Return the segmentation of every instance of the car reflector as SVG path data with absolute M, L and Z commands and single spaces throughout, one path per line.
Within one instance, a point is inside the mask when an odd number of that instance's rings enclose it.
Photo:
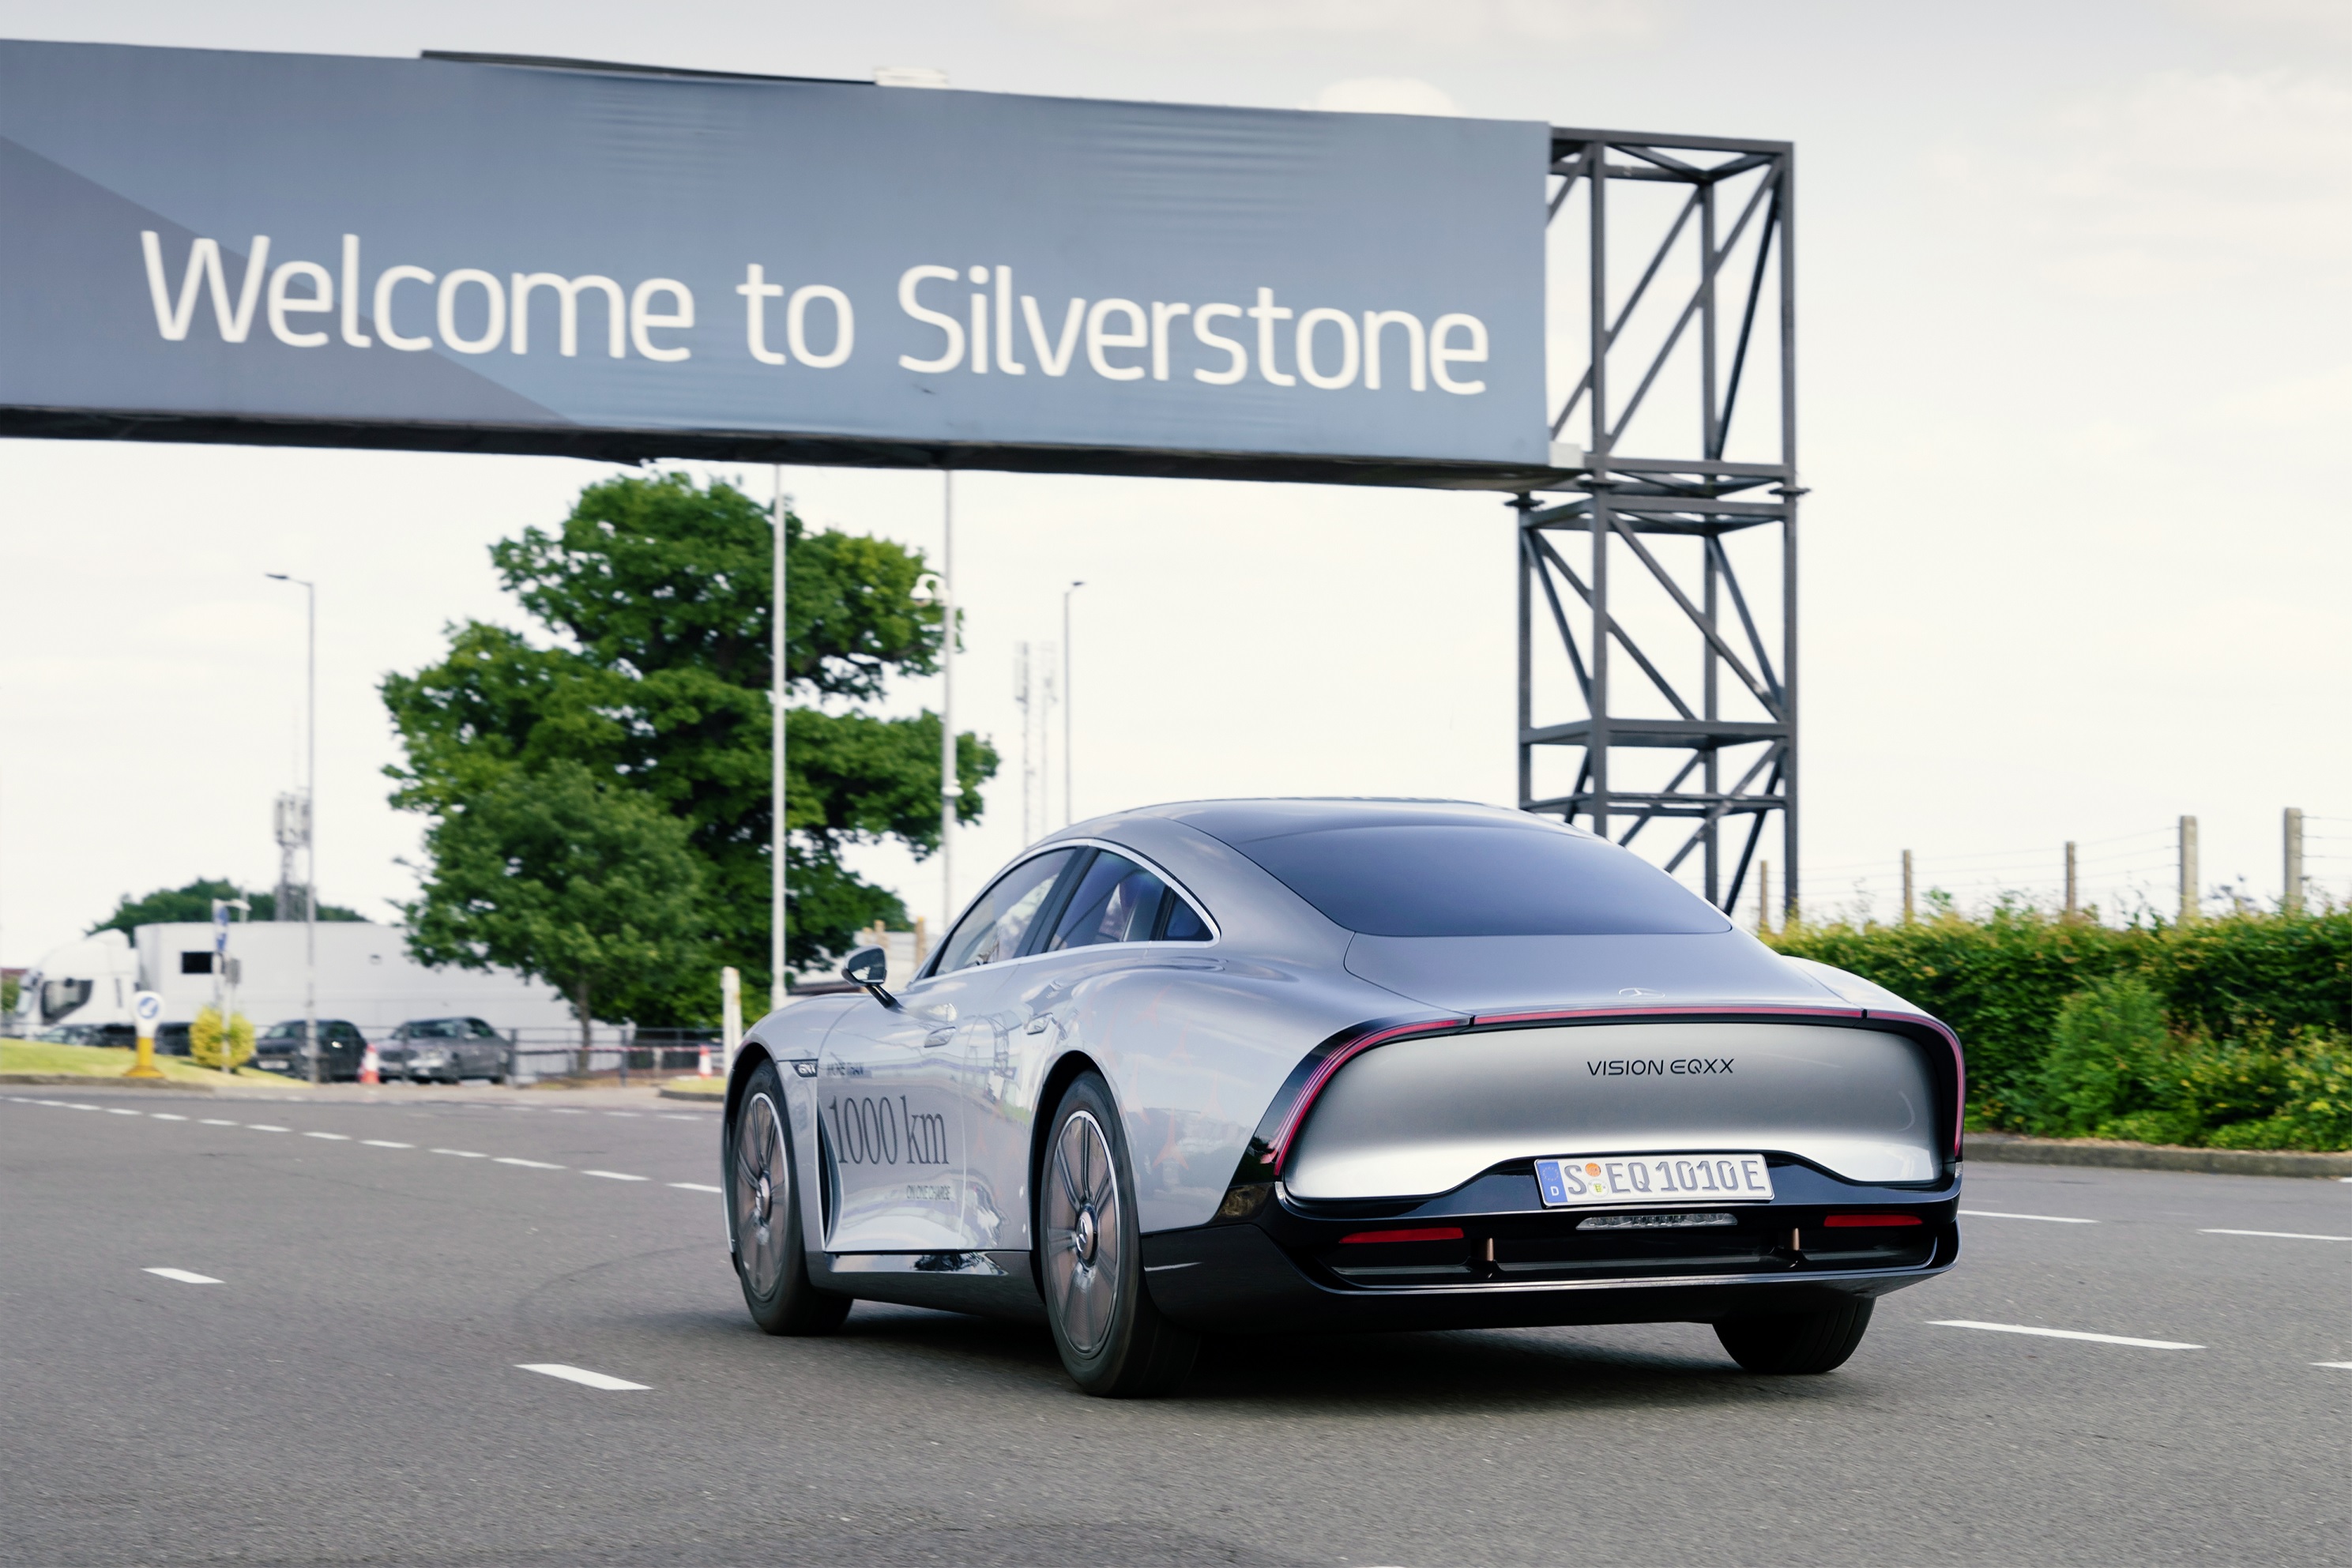
M 1366 1231 L 1344 1235 L 1340 1239 L 1341 1243 L 1391 1243 L 1456 1240 L 1464 1239 L 1465 1231 L 1456 1226 Z
M 1826 1228 L 1875 1228 L 1921 1225 L 1924 1221 L 1916 1215 L 1893 1213 L 1878 1214 L 1830 1214 L 1822 1222 Z

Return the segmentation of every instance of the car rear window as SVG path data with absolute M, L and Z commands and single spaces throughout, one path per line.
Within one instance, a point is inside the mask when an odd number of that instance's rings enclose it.
M 1408 937 L 1706 934 L 1727 931 L 1731 925 L 1721 913 L 1635 854 L 1602 841 L 1548 828 L 1475 824 L 1356 826 L 1289 833 L 1237 843 L 1235 847 L 1338 925 L 1365 935 Z

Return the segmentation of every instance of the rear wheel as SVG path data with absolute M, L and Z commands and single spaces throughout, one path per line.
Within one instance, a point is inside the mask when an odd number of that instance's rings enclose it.
M 1045 1153 L 1039 1198 L 1040 1276 L 1052 1331 L 1064 1364 L 1082 1391 L 1108 1398 L 1150 1396 L 1170 1392 L 1189 1375 L 1198 1353 L 1199 1336 L 1167 1321 L 1144 1289 L 1133 1179 L 1120 1123 L 1108 1087 L 1099 1075 L 1087 1071 L 1074 1082 L 1061 1099 Z
M 1871 1298 L 1857 1298 L 1828 1310 L 1811 1312 L 1748 1315 L 1717 1322 L 1714 1326 L 1723 1346 L 1747 1372 L 1769 1375 L 1813 1375 L 1826 1373 L 1843 1364 L 1859 1345 L 1872 1319 L 1874 1302 Z
M 816 1289 L 808 1272 L 794 1172 L 782 1120 L 783 1090 L 772 1062 L 762 1061 L 749 1079 L 729 1129 L 726 1186 L 730 1234 L 735 1240 L 735 1262 L 751 1317 L 768 1334 L 811 1335 L 831 1333 L 841 1325 L 853 1304 L 852 1298 Z

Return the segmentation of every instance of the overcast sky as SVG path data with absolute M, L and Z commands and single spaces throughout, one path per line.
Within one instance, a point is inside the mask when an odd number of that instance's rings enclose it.
M 939 67 L 962 89 L 1436 113 L 1794 140 L 1800 150 L 1807 876 L 1815 907 L 1874 887 L 1882 915 L 1900 850 L 1918 852 L 1923 885 L 2054 883 L 2063 841 L 2082 840 L 2095 878 L 2165 881 L 2175 818 L 2202 819 L 2206 879 L 2276 897 L 2282 807 L 2314 812 L 2314 874 L 2352 889 L 2352 630 L 2339 442 L 2352 402 L 2352 6 L 2319 0 L 1941 6 L 1548 0 L 1039 0 L 833 6 L 791 4 L 137 4 L 0 5 L 5 37 L 405 56 L 425 48 L 555 54 L 761 72 L 864 77 L 882 64 Z M 117 895 L 210 874 L 271 882 L 270 797 L 299 780 L 301 605 L 273 570 L 321 582 L 321 894 L 380 915 L 408 893 L 416 825 L 383 803 L 393 747 L 374 684 L 434 659 L 451 620 L 516 618 L 491 581 L 485 547 L 530 523 L 551 524 L 600 467 L 565 460 L 0 441 L 0 958 L 21 965 L 104 916 Z M 1021 843 L 1013 643 L 1058 638 L 1062 588 L 1084 578 L 1076 609 L 1078 812 L 1210 793 L 1410 793 L 1508 802 L 1513 787 L 1511 529 L 1494 497 L 971 474 L 959 479 L 958 590 L 969 614 L 958 720 L 995 737 L 1012 764 L 958 854 L 961 894 Z M 811 520 L 938 548 L 939 476 L 796 468 L 785 479 Z M 885 852 L 861 861 L 936 920 L 938 871 Z M 923 682 L 897 694 L 901 710 L 938 701 Z

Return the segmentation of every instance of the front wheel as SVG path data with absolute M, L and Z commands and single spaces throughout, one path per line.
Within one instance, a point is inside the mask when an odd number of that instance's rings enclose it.
M 1811 1312 L 1751 1315 L 1720 1321 L 1714 1325 L 1720 1343 L 1745 1371 L 1768 1375 L 1818 1375 L 1842 1366 L 1858 1346 L 1872 1319 L 1874 1302 L 1871 1298 L 1856 1298 L 1827 1310 Z
M 762 1061 L 750 1077 L 727 1134 L 726 1186 L 730 1237 L 734 1238 L 736 1266 L 751 1317 L 768 1334 L 811 1335 L 828 1333 L 840 1327 L 853 1305 L 852 1298 L 815 1288 L 808 1272 L 795 1176 L 782 1119 L 783 1091 L 772 1062 Z
M 1052 1332 L 1066 1370 L 1086 1394 L 1112 1397 L 1150 1396 L 1170 1392 L 1187 1377 L 1197 1355 L 1200 1336 L 1165 1320 L 1144 1287 L 1133 1178 L 1118 1112 L 1101 1076 L 1089 1071 L 1077 1078 L 1062 1097 L 1045 1151 L 1039 1197 L 1040 1275 Z

